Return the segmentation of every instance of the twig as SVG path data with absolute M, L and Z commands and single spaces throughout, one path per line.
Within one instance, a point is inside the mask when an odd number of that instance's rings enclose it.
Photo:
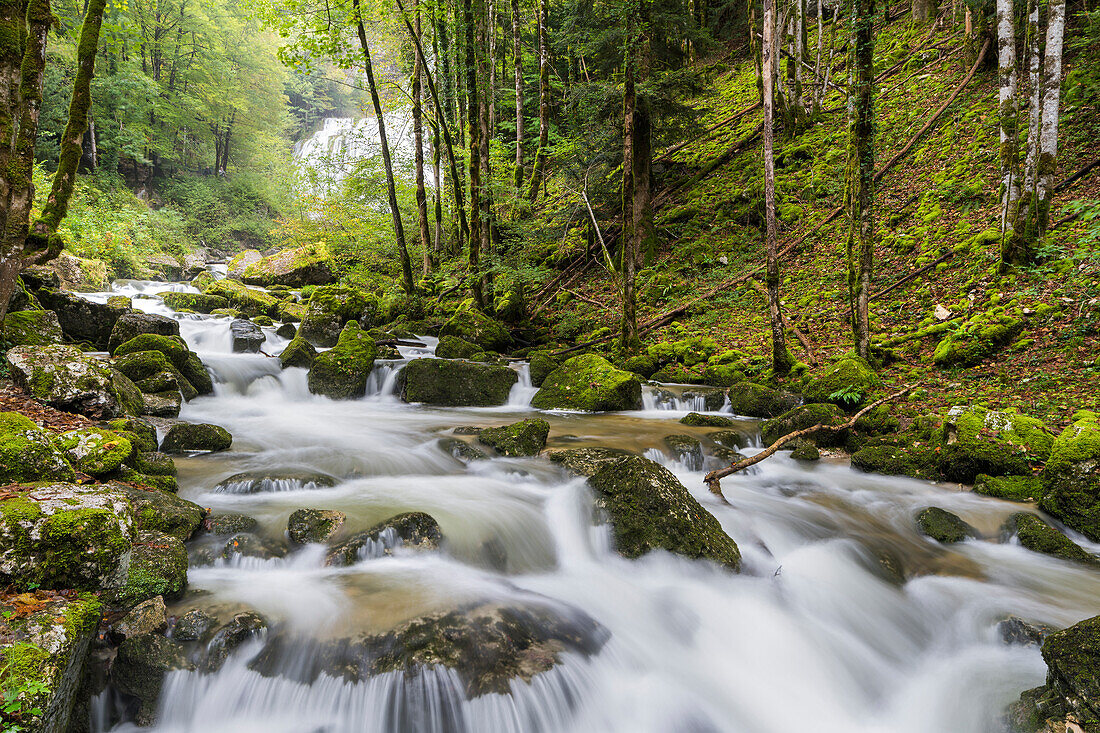
M 721 488 L 720 480 L 725 477 L 761 462 L 775 453 L 785 444 L 802 437 L 818 432 L 837 432 L 853 427 L 860 418 L 870 411 L 884 404 L 902 397 L 914 388 L 910 385 L 901 390 L 868 405 L 854 415 L 846 422 L 839 425 L 831 425 L 819 424 L 789 433 L 776 440 L 770 447 L 755 455 L 732 464 L 728 467 L 710 472 L 704 478 L 704 482 L 710 491 L 725 501 Z

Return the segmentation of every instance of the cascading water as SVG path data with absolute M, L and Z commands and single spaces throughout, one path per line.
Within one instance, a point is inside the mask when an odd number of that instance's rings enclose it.
M 647 401 L 646 411 L 600 415 L 542 413 L 551 424 L 551 447 L 603 445 L 652 454 L 669 467 L 737 542 L 745 558 L 740 575 L 658 551 L 633 562 L 613 553 L 608 529 L 592 523 L 592 498 L 584 482 L 535 457 L 461 461 L 441 446 L 440 433 L 460 425 L 500 425 L 530 416 L 530 386 L 525 367 L 506 407 L 437 409 L 400 403 L 389 386 L 404 360 L 430 354 L 435 343 L 401 348 L 402 360 L 380 362 L 364 400 L 337 402 L 309 394 L 302 369 L 279 370 L 274 358 L 228 353 L 221 335 L 225 319 L 179 315 L 182 334 L 218 377 L 217 393 L 185 404 L 181 419 L 222 424 L 235 435 L 231 452 L 178 460 L 181 495 L 213 510 L 250 514 L 269 537 L 282 537 L 289 513 L 305 506 L 346 512 L 346 526 L 358 532 L 400 512 L 425 511 L 437 520 L 447 541 L 442 551 L 413 552 L 383 533 L 347 567 L 326 566 L 323 546 L 309 545 L 272 560 L 216 561 L 189 570 L 190 592 L 172 611 L 196 607 L 251 607 L 271 621 L 270 635 L 289 639 L 282 655 L 263 655 L 264 638 L 244 646 L 217 672 L 171 672 L 162 691 L 156 733 L 430 731 L 776 732 L 964 733 L 1000 731 L 1003 706 L 1043 680 L 1045 669 L 1037 648 L 1005 645 L 996 626 L 1009 613 L 1060 627 L 1094 614 L 1100 583 L 1096 572 L 1007 544 L 975 540 L 944 547 L 916 534 L 911 517 L 930 503 L 954 511 L 989 537 L 1018 506 L 910 479 L 865 475 L 828 460 L 808 468 L 781 454 L 723 482 L 729 504 L 718 503 L 702 484 L 703 474 L 668 456 L 662 440 L 666 434 L 714 432 L 680 425 L 675 418 L 701 405 Z M 590 658 L 569 654 L 553 669 L 511 686 L 511 693 L 469 697 L 455 673 L 440 667 L 350 680 L 324 672 L 305 676 L 320 645 L 388 629 L 405 620 L 474 601 L 528 602 L 533 597 L 585 612 L 610 632 L 604 647 Z M 335 485 L 282 484 L 243 493 L 214 489 L 238 472 L 279 469 L 337 477 Z M 110 726 L 111 691 L 97 700 L 97 730 Z M 891 577 L 877 558 L 895 557 L 907 580 Z M 160 301 L 139 299 L 138 308 L 168 312 Z M 265 328 L 267 353 L 278 353 L 278 343 Z M 154 287 L 130 283 L 136 294 Z

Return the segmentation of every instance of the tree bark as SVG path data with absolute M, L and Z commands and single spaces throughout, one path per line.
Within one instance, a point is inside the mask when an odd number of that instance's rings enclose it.
M 1010 234 L 1010 213 L 1014 210 L 1019 194 L 1019 154 L 1018 121 L 1019 109 L 1017 101 L 1016 67 L 1017 57 L 1015 39 L 1013 0 L 997 0 L 998 63 L 1000 88 L 999 93 L 1001 188 L 1002 213 L 1001 217 L 1002 253 L 1005 252 L 1004 241 Z
M 524 177 L 524 110 L 523 87 L 522 40 L 522 21 L 519 0 L 511 0 L 511 4 L 513 39 L 513 54 L 515 97 L 515 125 L 516 123 L 514 186 L 518 193 L 522 188 Z
M 548 32 L 548 0 L 539 0 L 538 19 L 539 85 L 539 143 L 528 189 L 528 200 L 533 204 L 537 199 L 540 191 L 546 163 L 549 129 L 550 66 Z
M 628 42 L 624 62 L 623 123 L 624 127 L 623 140 L 624 140 L 621 195 L 623 224 L 621 235 L 621 267 L 623 275 L 622 298 L 623 311 L 620 326 L 620 343 L 625 350 L 638 341 L 634 286 L 635 276 L 636 250 L 634 192 L 634 148 L 636 133 L 637 102 L 635 80 L 635 53 L 633 49 L 634 40 L 631 36 L 632 31 L 628 30 Z
M 1062 69 L 1062 58 L 1066 5 L 1065 0 L 1051 0 L 1049 4 L 1043 74 L 1043 100 L 1039 142 L 1039 160 L 1037 172 L 1037 209 L 1035 218 L 1036 240 L 1040 240 L 1045 236 L 1048 227 L 1057 161 L 1058 135 L 1060 112 L 1060 96 Z
M 870 343 L 869 308 L 870 285 L 873 265 L 873 241 L 874 236 L 873 199 L 875 149 L 874 144 L 874 71 L 873 60 L 874 46 L 873 23 L 875 8 L 874 0 L 854 0 L 851 23 L 852 63 L 849 96 L 850 132 L 848 170 L 848 192 L 849 230 L 847 240 L 848 279 L 853 335 L 857 353 L 865 359 L 869 357 Z
M 495 135 L 497 117 L 496 112 L 496 94 L 497 88 L 496 63 L 497 57 L 496 18 L 496 0 L 487 0 L 487 23 L 486 30 L 488 53 L 488 82 L 485 96 L 488 110 L 488 125 L 486 129 L 486 139 L 492 139 Z
M 481 189 L 480 203 L 481 233 L 480 257 L 484 258 L 491 256 L 495 239 L 492 215 L 492 177 L 490 155 L 490 142 L 493 135 L 492 87 L 492 76 L 494 65 L 492 53 L 486 54 L 485 49 L 492 47 L 487 38 L 493 31 L 491 16 L 485 9 L 492 4 L 492 0 L 480 0 L 475 22 L 475 48 L 477 52 L 477 76 L 479 88 L 478 103 L 479 125 L 479 154 Z M 483 296 L 487 304 L 491 302 L 490 274 L 482 267 L 481 274 Z
M 431 242 L 429 231 L 424 171 L 424 142 L 422 116 L 422 69 L 425 64 L 419 52 L 415 52 L 411 89 L 413 104 L 413 123 L 416 195 L 420 241 L 422 252 L 422 272 L 425 277 L 432 269 Z M 418 0 L 413 0 L 414 31 L 419 40 L 421 36 L 421 13 Z M 416 47 L 422 47 L 422 41 L 419 42 Z
M 468 273 L 470 292 L 478 308 L 484 309 L 485 305 L 480 269 L 480 251 L 482 239 L 481 201 L 482 191 L 480 151 L 481 142 L 480 115 L 478 93 L 478 66 L 475 47 L 475 0 L 462 0 L 465 40 L 465 67 L 469 155 L 468 160 L 468 174 L 470 190 L 470 235 L 468 243 Z
M 413 278 L 410 258 L 408 253 L 400 211 L 397 200 L 392 162 L 389 150 L 383 111 L 375 80 L 365 29 L 360 10 L 360 0 L 352 0 L 358 36 L 363 54 L 369 90 L 376 118 L 387 183 L 387 195 L 402 268 L 404 290 L 410 294 L 415 293 L 415 283 Z

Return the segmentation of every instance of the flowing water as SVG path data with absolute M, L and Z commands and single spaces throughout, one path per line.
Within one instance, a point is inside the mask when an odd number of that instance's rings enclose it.
M 512 684 L 512 694 L 466 698 L 455 673 L 437 667 L 412 676 L 390 673 L 354 683 L 322 674 L 311 681 L 296 672 L 304 661 L 288 653 L 262 675 L 247 666 L 262 644 L 246 645 L 218 673 L 173 672 L 165 682 L 156 732 L 349 733 L 359 731 L 565 731 L 789 733 L 793 731 L 960 733 L 1002 730 L 1002 709 L 1025 689 L 1040 684 L 1046 672 L 1037 648 L 1002 643 L 996 624 L 1009 614 L 1061 627 L 1097 613 L 1100 574 L 996 540 L 998 526 L 1019 506 L 916 480 L 859 474 L 843 463 L 798 464 L 782 453 L 723 483 L 729 505 L 720 504 L 703 486 L 702 475 L 668 456 L 661 440 L 667 434 L 713 432 L 676 423 L 695 402 L 652 392 L 643 411 L 597 415 L 541 413 L 551 424 L 549 447 L 613 446 L 658 456 L 735 539 L 745 558 L 740 575 L 660 552 L 632 562 L 613 553 L 607 528 L 595 523 L 585 479 L 568 476 L 543 458 L 500 458 L 462 463 L 439 445 L 455 426 L 505 424 L 534 415 L 525 367 L 507 405 L 495 409 L 444 409 L 402 404 L 393 391 L 401 361 L 379 362 L 366 398 L 341 403 L 309 394 L 304 369 L 280 370 L 274 358 L 231 354 L 227 319 L 180 315 L 182 335 L 216 375 L 216 393 L 185 404 L 181 419 L 222 424 L 235 436 L 229 452 L 178 460 L 181 495 L 211 509 L 255 516 L 270 537 L 282 537 L 289 513 L 303 507 L 342 510 L 353 532 L 405 511 L 425 511 L 437 519 L 447 540 L 442 552 L 403 552 L 392 535 L 363 550 L 350 568 L 326 567 L 322 547 L 309 545 L 280 559 L 224 561 L 189 570 L 190 595 L 174 608 L 256 609 L 284 634 L 317 642 L 382 630 L 419 615 L 485 599 L 520 602 L 536 598 L 583 610 L 611 632 L 606 645 L 593 657 L 568 656 L 552 671 Z M 990 538 L 943 547 L 915 533 L 912 516 L 930 503 L 957 513 Z M 214 488 L 239 471 L 319 471 L 339 480 L 330 488 L 283 483 L 254 493 Z M 165 289 L 163 284 L 128 283 L 117 286 L 131 296 Z M 877 558 L 887 555 L 904 571 L 906 581 L 892 580 Z M 264 352 L 278 354 L 283 342 L 267 327 Z M 169 314 L 157 299 L 137 298 L 137 308 Z M 403 349 L 404 360 L 430 354 L 435 341 L 425 338 L 425 349 Z

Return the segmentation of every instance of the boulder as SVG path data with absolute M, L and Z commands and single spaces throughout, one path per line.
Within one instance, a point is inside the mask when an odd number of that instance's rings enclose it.
M 122 413 L 129 416 L 138 416 L 145 413 L 145 401 L 140 388 L 131 380 L 112 366 L 111 372 L 112 378 L 112 384 L 115 390 Z
M 207 516 L 203 526 L 208 533 L 216 535 L 228 535 L 246 532 L 254 532 L 258 526 L 257 520 L 252 517 L 243 514 L 227 512 L 221 512 Z
M 74 341 L 86 341 L 103 350 L 107 349 L 111 333 L 117 320 L 128 309 L 115 307 L 108 304 L 94 303 L 69 292 L 50 289 L 41 289 L 37 295 L 44 308 L 55 311 L 62 331 Z
M 1017 337 L 1023 329 L 1024 324 L 1020 314 L 1005 311 L 1001 306 L 986 313 L 980 313 L 970 318 L 954 330 L 947 333 L 937 345 L 933 354 L 934 363 L 939 366 L 973 366 L 994 353 Z
M 24 416 L 15 413 L 0 413 L 4 419 L 0 429 L 0 485 L 15 483 L 26 483 L 42 481 L 72 481 L 76 476 L 66 456 L 55 444 L 50 433 L 40 429 L 28 419 L 15 420 Z
M 126 639 L 153 633 L 163 633 L 168 627 L 167 610 L 162 596 L 155 596 L 136 605 L 121 619 L 113 624 L 110 629 L 111 637 L 119 643 Z
M 157 294 L 166 305 L 176 311 L 187 310 L 199 313 L 208 314 L 217 309 L 223 309 L 229 307 L 229 301 L 222 296 L 181 292 L 162 292 Z
M 248 249 L 237 254 L 228 260 L 227 265 L 227 276 L 238 281 L 242 278 L 245 271 L 251 265 L 261 261 L 264 257 L 258 250 Z
M 234 615 L 231 620 L 217 629 L 206 646 L 201 665 L 202 670 L 207 673 L 215 671 L 221 667 L 230 655 L 246 643 L 265 634 L 268 627 L 267 621 L 256 612 L 246 611 Z
M 563 449 L 550 451 L 546 454 L 550 461 L 557 463 L 574 473 L 588 477 L 592 476 L 605 466 L 627 457 L 636 455 L 629 451 L 615 448 L 597 447 L 585 447 L 587 448 Z
M 595 494 L 597 505 L 610 520 L 616 550 L 626 558 L 636 558 L 652 550 L 662 549 L 693 559 L 707 559 L 733 570 L 740 568 L 740 553 L 734 541 L 726 534 L 717 520 L 703 508 L 671 472 L 653 461 L 637 456 L 630 456 L 605 465 L 587 481 Z
M 688 426 L 707 427 L 731 427 L 735 424 L 733 420 L 725 417 L 714 415 L 706 415 L 696 412 L 692 412 L 679 420 L 680 423 Z
M 253 262 L 245 267 L 240 278 L 247 284 L 267 287 L 278 285 L 297 287 L 308 285 L 324 285 L 334 282 L 335 277 L 331 255 L 323 244 L 315 244 L 286 250 Z
M 1044 494 L 1040 505 L 1042 509 L 1095 542 L 1100 542 L 1100 412 L 1080 411 L 1073 416 L 1073 423 L 1058 436 L 1052 447 L 1051 453 L 1041 473 Z
M 336 566 L 346 566 L 354 564 L 360 560 L 391 555 L 396 547 L 423 551 L 436 550 L 444 540 L 439 526 L 433 517 L 422 512 L 409 512 L 392 517 L 363 532 L 358 533 L 330 550 L 326 559 L 326 564 Z
M 1032 623 L 1015 616 L 1009 616 L 997 624 L 997 630 L 1003 642 L 1012 645 L 1033 646 L 1040 647 L 1047 637 L 1056 630 L 1044 624 Z
M 211 282 L 203 290 L 204 294 L 225 298 L 233 309 L 238 310 L 240 314 L 250 317 L 264 315 L 271 317 L 278 317 L 279 311 L 279 301 L 273 296 L 263 291 L 248 287 L 242 283 L 232 279 L 224 279 Z M 214 314 L 221 309 L 215 309 Z
M 974 480 L 973 493 L 1009 501 L 1024 502 L 1038 501 L 1042 495 L 1042 482 L 1038 476 L 1012 476 L 996 477 L 980 474 Z
M 308 341 L 300 337 L 295 337 L 288 344 L 279 356 L 281 367 L 284 369 L 294 367 L 310 369 L 317 356 L 317 351 Z
M 143 334 L 150 334 L 178 338 L 180 334 L 178 321 L 164 316 L 135 312 L 121 315 L 116 322 L 109 339 L 108 347 L 112 354 L 123 344 Z
M 260 469 L 235 474 L 219 482 L 214 489 L 214 493 L 243 494 L 268 493 L 274 492 L 310 490 L 335 486 L 337 482 L 333 476 L 316 471 L 292 469 Z
M 84 292 L 99 292 L 106 291 L 109 286 L 107 277 L 108 271 L 106 263 L 101 260 L 81 258 L 73 255 L 68 252 L 62 251 L 57 257 L 47 262 L 45 266 L 57 274 L 60 286 L 69 291 Z
M 853 355 L 845 357 L 810 376 L 803 390 L 803 397 L 807 403 L 833 403 L 847 410 L 855 410 L 864 405 L 870 396 L 882 386 L 882 382 L 874 371 L 863 359 Z
M 355 321 L 365 329 L 375 327 L 379 306 L 377 298 L 358 289 L 333 285 L 317 287 L 312 293 L 307 304 L 298 335 L 317 346 L 324 347 L 335 346 L 343 328 L 349 321 Z
M 495 428 L 487 428 L 480 431 L 478 435 L 478 441 L 493 448 L 503 456 L 535 456 L 545 447 L 550 428 L 548 421 L 537 419 L 525 419 L 520 422 Z
M 262 345 L 266 338 L 260 327 L 248 320 L 242 319 L 236 319 L 231 322 L 230 326 L 232 342 L 232 349 L 234 353 L 259 353 Z
M 533 387 L 541 387 L 547 376 L 561 366 L 561 361 L 546 351 L 541 351 L 531 354 L 529 362 L 529 373 Z M 624 371 L 637 371 L 633 369 L 626 369 L 624 366 Z
M 400 373 L 402 399 L 406 402 L 445 406 L 494 406 L 506 403 L 512 386 L 518 381 L 518 373 L 507 367 L 471 362 L 424 358 L 411 361 Z
M 298 509 L 291 514 L 288 520 L 287 529 L 288 535 L 291 541 L 298 544 L 319 543 L 325 542 L 329 539 L 339 530 L 346 520 L 346 514 L 342 511 L 315 509 Z
M 942 447 L 939 458 L 939 470 L 946 480 L 962 483 L 972 483 L 979 474 L 995 476 L 1031 474 L 1029 464 L 1044 462 L 1049 455 L 1054 439 L 1041 421 L 1015 412 L 997 412 L 974 406 L 957 406 L 950 409 L 943 425 Z
M 749 434 L 735 430 L 723 430 L 706 434 L 709 439 L 719 445 L 732 450 L 737 450 L 751 445 L 752 440 Z
M 1026 512 L 1020 512 L 1012 515 L 1007 519 L 1001 529 L 1002 539 L 1008 539 L 1014 536 L 1018 538 L 1021 545 L 1029 550 L 1088 565 L 1096 566 L 1100 565 L 1100 559 L 1091 554 L 1037 516 Z
M 960 542 L 969 537 L 977 537 L 977 531 L 955 514 L 938 507 L 928 507 L 919 512 L 916 518 L 917 527 L 921 533 L 941 543 L 948 544 Z
M 438 440 L 438 447 L 463 463 L 468 463 L 474 460 L 484 460 L 489 458 L 488 454 L 480 449 L 460 439 L 451 437 L 443 437 Z
M 435 351 L 435 356 L 442 359 L 464 359 L 477 360 L 474 358 L 484 353 L 484 350 L 480 347 L 455 336 L 441 336 Z
M 146 634 L 127 639 L 119 645 L 116 658 L 111 667 L 111 683 L 122 696 L 131 717 L 137 725 L 148 726 L 154 723 L 159 698 L 165 675 L 170 671 L 195 668 L 188 659 L 184 647 L 177 643 L 157 634 Z
M 212 629 L 217 622 L 215 618 L 201 609 L 193 608 L 180 615 L 171 631 L 171 639 L 178 642 L 199 641 Z
M 372 338 L 354 321 L 349 321 L 340 333 L 338 343 L 330 350 L 320 353 L 314 361 L 308 375 L 308 386 L 311 393 L 324 395 L 332 399 L 354 399 L 365 395 L 367 382 L 377 357 L 377 348 Z
M 54 483 L 29 487 L 0 502 L 0 585 L 36 585 L 42 588 L 71 589 L 96 591 L 120 587 L 125 580 L 134 534 L 134 523 L 132 509 L 125 495 L 107 486 L 94 485 L 80 486 L 68 483 Z
M 7 351 L 7 361 L 12 379 L 16 386 L 34 397 L 38 401 L 62 411 L 81 414 L 94 419 L 107 419 L 119 416 L 122 410 L 110 367 L 105 362 L 86 355 L 71 346 L 54 345 L 50 346 L 18 346 Z
M 144 257 L 143 262 L 154 274 L 152 279 L 168 281 L 173 282 L 182 280 L 184 273 L 184 267 L 176 257 L 165 253 L 156 253 Z
M 830 403 L 813 403 L 797 407 L 761 424 L 761 435 L 765 445 L 771 445 L 784 435 L 820 424 L 829 425 L 838 425 L 846 422 L 846 416 L 840 408 Z M 811 436 L 815 443 L 823 446 L 840 445 L 844 443 L 843 431 L 819 432 L 815 435 Z
M 701 442 L 692 436 L 682 434 L 666 435 L 663 441 L 674 458 L 682 463 L 688 470 L 697 471 L 702 469 L 703 457 Z
M 1085 733 L 1093 733 L 1100 729 L 1100 680 L 1096 673 L 1100 660 L 1100 616 L 1096 616 L 1049 635 L 1042 646 L 1042 655 L 1048 669 L 1045 685 L 1025 692 L 1010 710 L 1009 719 L 1015 730 L 1040 731 L 1047 733 L 1078 731 Z
M 148 351 L 157 351 L 163 354 L 182 376 L 195 390 L 198 394 L 210 394 L 214 391 L 212 379 L 197 354 L 189 350 L 181 338 L 151 334 L 142 334 L 122 344 L 113 352 L 116 358 L 133 353 Z
M 82 593 L 70 598 L 26 594 L 13 598 L 37 609 L 14 623 L 5 623 L 5 637 L 0 656 L 0 687 L 6 692 L 23 691 L 17 699 L 4 695 L 3 730 L 39 733 L 62 733 L 81 729 L 81 722 L 74 718 L 74 709 L 77 705 L 84 666 L 102 615 L 102 606 L 93 594 Z
M 704 369 L 702 377 L 704 384 L 727 388 L 747 380 L 743 364 L 738 363 L 729 363 L 707 364 Z
M 191 451 L 220 451 L 229 449 L 232 444 L 232 435 L 222 427 L 213 424 L 179 423 L 171 427 L 165 435 L 161 445 L 161 450 L 166 453 L 179 453 Z
M 180 392 L 178 390 L 143 395 L 144 407 L 144 415 L 162 418 L 178 418 L 183 400 Z
M 512 340 L 507 330 L 503 325 L 481 312 L 472 307 L 464 307 L 456 311 L 449 320 L 445 322 L 440 331 L 440 336 L 453 336 L 477 345 L 483 350 L 503 352 L 511 347 Z
M 791 454 L 791 459 L 802 461 L 815 461 L 820 460 L 821 456 L 819 449 L 810 441 L 800 441 Z
M 775 418 L 793 409 L 799 404 L 800 400 L 798 396 L 790 393 L 770 388 L 766 386 L 750 382 L 740 382 L 730 387 L 728 394 L 733 414 L 751 417 L 766 418 Z
M 298 328 L 292 323 L 284 323 L 278 327 L 275 332 L 277 336 L 285 339 L 292 340 L 297 336 Z
M 248 557 L 262 559 L 281 557 L 285 555 L 285 548 L 267 540 L 254 533 L 248 532 L 239 532 L 228 538 L 223 547 L 221 554 L 222 558 L 231 561 L 240 557 Z
M 60 344 L 63 339 L 63 334 L 57 315 L 54 311 L 42 310 L 27 310 L 15 312 L 9 312 L 4 319 L 2 329 L 0 329 L 0 338 L 9 345 L 39 345 Z
M 205 249 L 201 249 L 185 254 L 183 258 L 183 273 L 185 278 L 194 278 L 206 271 L 206 266 L 208 254 Z
M 152 423 L 138 417 L 129 417 L 112 420 L 106 424 L 108 428 L 128 439 L 137 451 L 156 451 L 158 444 L 156 428 Z
M 67 431 L 55 437 L 55 444 L 64 452 L 70 464 L 80 471 L 94 477 L 102 476 L 115 470 L 133 453 L 134 449 L 128 440 L 110 431 L 92 428 Z
M 206 510 L 194 503 L 181 498 L 172 493 L 154 489 L 144 489 L 117 483 L 114 487 L 127 496 L 132 507 L 135 525 L 139 531 L 153 531 L 170 535 L 183 542 L 191 538 L 201 525 L 206 514 Z
M 22 277 L 17 277 L 9 302 L 8 309 L 8 313 L 12 313 L 27 310 L 42 310 L 43 307 L 40 301 L 28 288 Z
M 165 533 L 152 530 L 140 531 L 134 543 L 126 580 L 115 596 L 114 602 L 121 607 L 129 607 L 156 596 L 161 596 L 167 600 L 175 600 L 181 597 L 186 589 L 188 560 L 187 550 L 178 538 Z
M 592 411 L 633 410 L 642 408 L 641 385 L 637 375 L 617 369 L 599 355 L 587 354 L 569 359 L 560 367 L 547 376 L 532 401 L 532 405 L 540 409 L 566 409 Z

